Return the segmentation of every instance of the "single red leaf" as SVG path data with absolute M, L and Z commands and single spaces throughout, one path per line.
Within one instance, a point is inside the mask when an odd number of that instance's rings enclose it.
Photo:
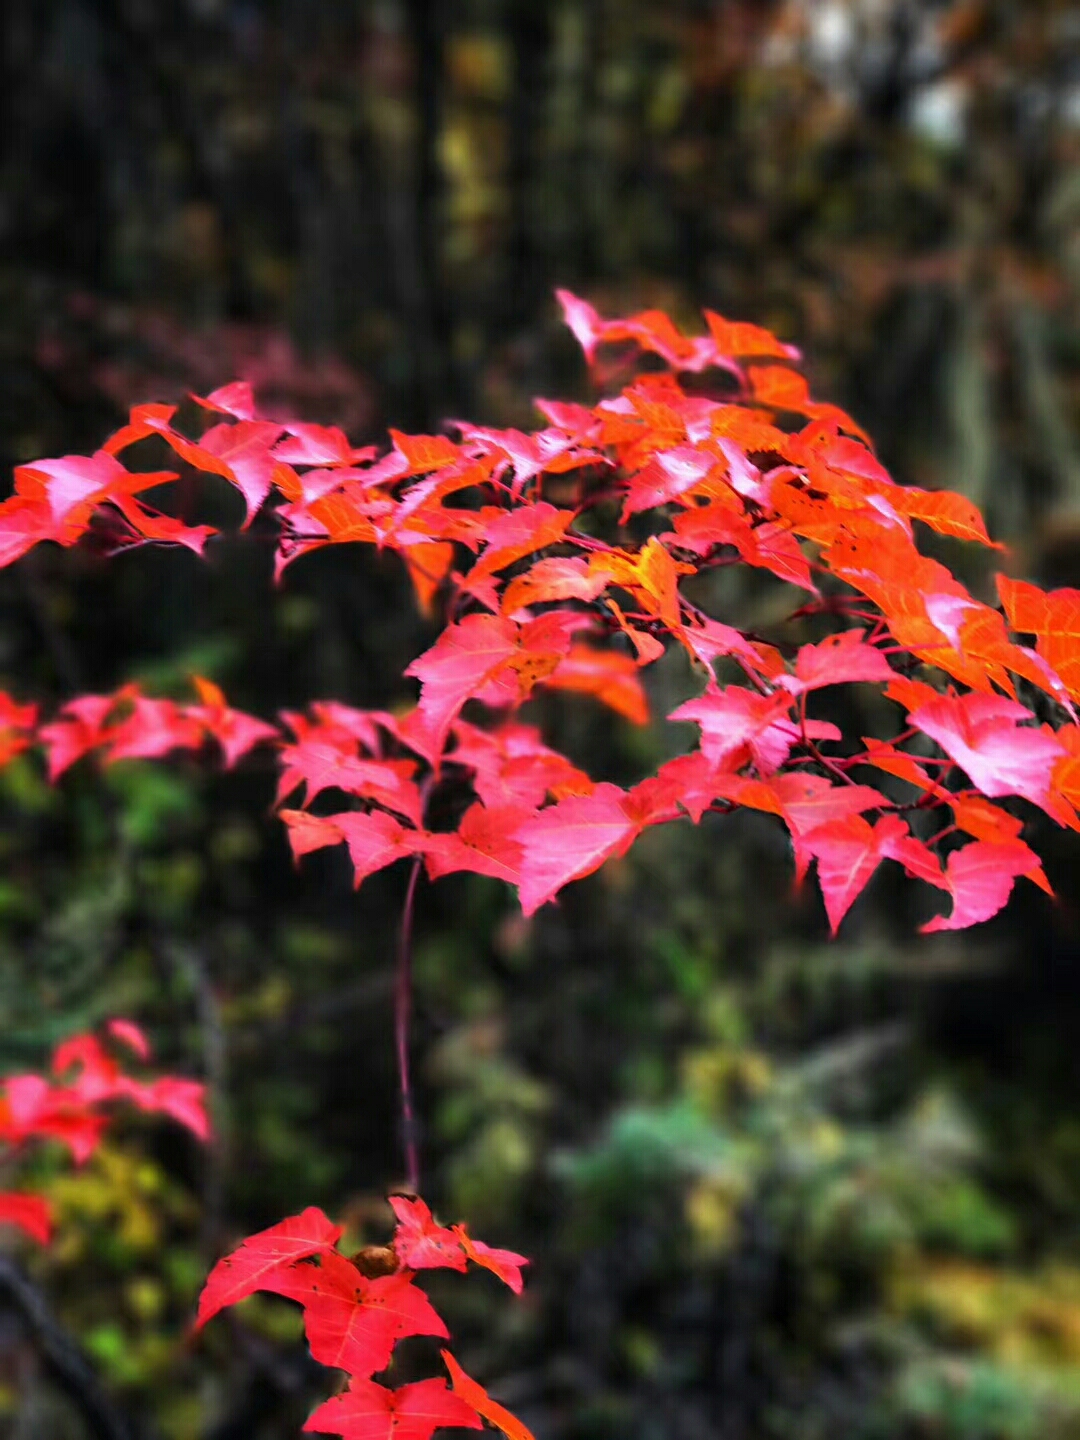
M 626 794 L 614 784 L 599 784 L 589 796 L 571 796 L 539 812 L 520 826 L 515 835 L 523 850 L 519 895 L 523 911 L 528 916 L 553 897 L 567 883 L 591 873 L 612 856 L 625 853 L 642 826 L 629 816 L 624 805 Z
M 768 673 L 768 668 L 763 662 L 762 652 L 766 647 L 749 642 L 737 629 L 703 615 L 696 617 L 694 623 L 678 627 L 674 633 L 687 651 L 711 673 L 712 664 L 718 658 L 726 656 L 736 656 L 761 673 Z M 782 661 L 779 672 L 783 673 Z
M 70 1077 L 69 1092 L 73 1098 L 83 1105 L 114 1097 L 121 1072 L 118 1061 L 106 1052 L 97 1037 L 91 1034 L 78 1034 L 61 1041 L 54 1049 L 51 1060 L 52 1073 L 59 1078 Z
M 695 824 L 718 796 L 717 771 L 701 751 L 697 750 L 662 763 L 655 775 L 641 782 L 630 790 L 624 803 L 628 813 L 643 826 L 676 820 L 686 814 Z
M 611 583 L 629 591 L 646 611 L 660 619 L 671 629 L 678 627 L 681 621 L 681 609 L 678 582 L 681 575 L 693 572 L 694 567 L 675 560 L 657 537 L 653 535 L 636 555 L 620 550 L 594 551 L 590 559 L 590 573 L 608 578 Z
M 563 289 L 557 289 L 555 295 L 563 313 L 564 322 L 581 346 L 589 366 L 593 363 L 597 346 L 603 337 L 604 323 L 596 310 L 586 301 Z
M 40 727 L 37 738 L 47 749 L 49 779 L 54 782 L 61 773 L 84 756 L 108 741 L 111 731 L 107 721 L 117 704 L 117 696 L 84 695 L 65 704 L 52 722 Z
M 788 772 L 773 777 L 768 783 L 779 804 L 780 811 L 795 836 L 805 835 L 823 824 L 877 807 L 892 808 L 893 802 L 873 787 L 855 784 L 847 785 L 834 783 L 826 777 L 811 774 Z
M 446 1268 L 463 1271 L 467 1268 L 467 1262 L 460 1238 L 456 1232 L 438 1225 L 434 1220 L 430 1210 L 423 1200 L 402 1195 L 391 1195 L 388 1200 L 398 1222 L 391 1243 L 402 1265 L 409 1269 Z
M 638 673 L 639 667 L 632 656 L 611 650 L 602 650 L 583 642 L 577 642 L 541 682 L 548 688 L 590 695 L 633 724 L 644 725 L 650 720 L 648 701 Z
M 573 518 L 573 512 L 559 509 L 545 502 L 530 505 L 521 505 L 509 511 L 501 511 L 485 526 L 485 543 L 482 554 L 463 581 L 467 591 L 484 578 L 494 574 L 530 554 L 560 542 Z
M 416 826 L 421 825 L 423 805 L 419 789 L 412 778 L 417 769 L 416 762 L 408 760 L 365 759 L 356 756 L 356 741 L 349 737 L 321 738 L 321 733 L 317 731 L 294 745 L 284 745 L 279 754 L 281 770 L 275 803 L 279 803 L 301 784 L 305 785 L 305 804 L 309 804 L 327 788 L 334 788 L 357 797 L 373 801 L 407 818 Z
M 1025 706 L 1000 696 L 967 694 L 956 696 L 940 696 L 910 712 L 909 723 L 938 743 L 965 771 L 977 789 L 989 798 L 1015 794 L 1046 810 L 1052 807 L 1050 791 L 1053 768 L 1064 752 L 1062 745 L 1051 735 L 1025 724 L 1033 717 Z
M 20 705 L 6 692 L 0 691 L 0 763 L 4 763 L 27 748 L 36 734 L 39 707 L 33 704 Z
M 189 549 L 197 555 L 202 556 L 207 540 L 219 532 L 213 527 L 206 525 L 190 526 L 171 516 L 147 509 L 131 496 L 120 494 L 105 497 L 117 507 L 138 539 L 130 542 L 150 541 L 162 544 L 175 544 Z
M 799 360 L 801 354 L 796 347 L 779 341 L 771 332 L 761 327 L 745 322 L 730 322 L 713 311 L 706 309 L 704 315 L 712 338 L 719 352 L 732 357 L 773 357 Z
M 501 609 L 504 615 L 512 617 L 528 605 L 572 599 L 592 601 L 604 591 L 608 583 L 606 576 L 590 572 L 587 562 L 577 557 L 546 557 L 537 561 L 526 571 L 510 580 L 503 593 Z
M 345 433 L 337 427 L 297 422 L 290 422 L 283 427 L 288 432 L 288 438 L 281 440 L 274 446 L 273 455 L 276 460 L 292 465 L 320 466 L 349 466 L 370 456 L 372 452 L 368 447 L 353 449 Z
M 264 1282 L 277 1270 L 304 1257 L 333 1250 L 342 1233 L 342 1226 L 334 1225 L 318 1207 L 308 1207 L 304 1211 L 244 1240 L 238 1249 L 218 1261 L 211 1271 L 200 1297 L 195 1328 L 200 1328 L 220 1310 L 265 1287 Z
M 768 521 L 752 525 L 744 515 L 729 504 L 716 502 L 703 506 L 697 506 L 677 514 L 674 520 L 674 532 L 661 537 L 664 541 L 702 556 L 707 556 L 718 547 L 728 545 L 734 547 L 742 560 L 755 567 L 767 570 L 783 581 L 797 585 L 813 593 L 818 593 L 806 559 L 794 534 L 784 526 Z
M 724 461 L 711 451 L 685 444 L 654 452 L 643 467 L 627 483 L 620 523 L 625 524 L 634 514 L 663 505 L 694 489 L 716 468 L 724 466 Z
M 175 749 L 200 749 L 203 739 L 203 727 L 173 701 L 136 695 L 132 698 L 130 713 L 109 731 L 107 759 L 110 763 L 127 758 L 152 758 L 164 755 Z
M 853 814 L 818 827 L 802 837 L 802 845 L 817 861 L 818 876 L 833 936 L 852 903 L 865 888 L 883 858 L 895 858 L 909 866 L 920 864 L 918 845 L 903 822 L 897 816 L 885 815 L 872 827 L 859 815 Z M 921 878 L 940 873 L 932 856 L 928 862 L 933 868 L 924 872 Z
M 861 737 L 866 752 L 859 757 L 860 763 L 868 765 L 892 775 L 921 790 L 942 798 L 947 798 L 950 792 L 933 780 L 915 757 L 887 742 L 880 741 L 870 737 Z
M 920 520 L 937 533 L 964 540 L 974 541 L 990 548 L 1003 549 L 1003 545 L 991 541 L 982 516 L 974 503 L 965 497 L 946 490 L 928 491 L 915 486 L 902 485 L 891 489 L 890 494 L 898 509 L 911 518 Z
M 510 493 L 516 501 L 527 482 L 545 472 L 561 472 L 584 465 L 596 463 L 610 464 L 601 452 L 582 447 L 579 442 L 584 436 L 560 426 L 529 434 L 514 429 L 494 430 L 456 422 L 464 443 L 475 452 L 501 457 L 514 470 Z
M 450 1375 L 454 1393 L 477 1413 L 505 1434 L 509 1440 L 534 1440 L 532 1432 L 503 1407 L 493 1400 L 482 1386 L 466 1374 L 448 1350 L 441 1350 L 440 1353 Z
M 1041 870 L 1038 858 L 1021 840 L 1006 843 L 974 842 L 952 852 L 948 857 L 945 873 L 945 883 L 953 897 L 953 909 L 949 916 L 939 916 L 919 928 L 924 933 L 957 930 L 989 919 L 1003 907 L 1011 894 L 1015 878 L 1024 875 L 1034 879 Z
M 713 766 L 735 770 L 751 759 L 762 775 L 772 774 L 786 761 L 792 747 L 806 737 L 812 740 L 839 740 L 842 734 L 832 723 L 806 720 L 805 729 L 787 716 L 792 703 L 787 695 L 761 695 L 740 687 L 721 688 L 711 684 L 703 695 L 680 706 L 669 714 L 669 719 L 694 721 L 701 726 L 701 749 Z
M 67 547 L 75 544 L 88 529 L 90 522 L 90 507 L 86 506 L 69 513 L 65 520 L 59 523 L 54 520 L 48 500 L 44 498 L 36 499 L 15 494 L 0 504 L 0 568 L 10 565 L 36 545 L 48 541 Z
M 179 1077 L 160 1076 L 149 1082 L 126 1081 L 120 1092 L 147 1112 L 164 1114 L 186 1127 L 199 1139 L 205 1142 L 211 1138 L 210 1122 L 206 1109 L 206 1087 L 203 1083 Z
M 110 490 L 136 479 L 109 453 L 100 449 L 91 456 L 70 455 L 55 459 L 42 459 L 17 468 L 15 474 L 16 494 L 35 498 L 41 497 L 47 500 L 53 521 L 60 524 L 75 508 L 88 503 L 93 504 L 108 496 Z M 172 473 L 152 477 L 137 477 L 152 484 L 176 477 Z
M 141 1028 L 133 1022 L 118 1018 L 107 1021 L 106 1029 L 109 1034 L 135 1053 L 143 1061 L 150 1059 L 150 1046 L 145 1034 Z
M 220 387 L 204 397 L 192 394 L 191 398 L 198 404 L 206 409 L 230 415 L 239 420 L 253 420 L 258 419 L 252 386 L 246 381 L 236 381 Z
M 493 1248 L 468 1236 L 464 1226 L 457 1225 L 454 1230 L 466 1255 L 471 1262 L 491 1271 L 516 1294 L 522 1293 L 523 1287 L 522 1267 L 530 1263 L 528 1258 L 508 1250 Z
M 580 440 L 593 439 L 599 428 L 593 412 L 589 407 L 572 402 L 555 401 L 537 397 L 533 402 L 534 406 L 558 429 Z
M 364 878 L 400 859 L 421 851 L 423 846 L 423 833 L 401 825 L 393 816 L 381 811 L 373 811 L 367 814 L 353 811 L 331 817 L 346 841 L 354 870 L 354 885 L 358 887 Z
M 277 813 L 287 827 L 289 843 L 295 860 L 318 849 L 343 843 L 344 837 L 333 818 L 314 815 L 306 811 L 283 809 Z
M 317 849 L 346 841 L 354 869 L 354 883 L 357 887 L 369 875 L 423 849 L 425 838 L 423 832 L 405 827 L 391 815 L 383 811 L 362 812 L 358 811 L 344 812 L 327 817 L 315 816 L 307 812 L 286 809 L 278 813 L 287 826 L 293 854 L 296 859 Z
M 51 1237 L 52 1219 L 50 1206 L 42 1196 L 9 1192 L 0 1192 L 0 1224 L 12 1225 L 22 1230 L 42 1245 L 47 1245 Z
M 890 682 L 896 675 L 885 656 L 871 645 L 865 643 L 865 632 L 857 629 L 832 635 L 817 644 L 808 644 L 801 647 L 796 658 L 795 674 L 779 676 L 776 683 L 794 695 L 800 695 L 831 684 L 860 682 Z
M 489 732 L 459 719 L 452 727 L 456 745 L 448 757 L 452 763 L 469 768 L 473 787 L 486 807 L 492 811 L 517 808 L 518 814 L 538 809 L 549 795 L 559 798 L 572 793 L 591 793 L 593 782 L 563 756 L 543 744 L 537 727 L 509 721 Z
M 398 1340 L 415 1334 L 448 1338 L 447 1329 L 425 1294 L 414 1284 L 410 1271 L 369 1279 L 332 1249 L 309 1260 L 295 1261 L 287 1272 L 279 1270 L 270 1274 L 264 1287 L 299 1301 L 304 1307 L 305 1331 L 312 1356 L 321 1363 L 365 1379 L 386 1368 Z
M 271 450 L 282 433 L 283 426 L 268 421 L 242 420 L 238 423 L 222 423 L 205 431 L 198 443 L 201 450 L 223 462 L 228 471 L 227 477 L 242 494 L 246 506 L 245 529 L 249 526 L 271 490 L 277 465 L 288 458 Z
M 9 1076 L 5 1081 L 0 1106 L 0 1136 L 15 1145 L 31 1138 L 52 1138 L 68 1146 L 76 1163 L 82 1164 L 96 1149 L 106 1124 L 105 1116 L 91 1110 L 78 1096 L 61 1087 L 52 1087 L 38 1075 Z
M 1074 699 L 1080 699 L 1080 590 L 1065 588 L 1044 592 L 1034 585 L 999 574 L 996 578 L 998 591 L 1012 630 L 1018 633 L 1035 635 L 1037 651 L 1058 675 Z
M 280 739 L 280 733 L 275 726 L 228 706 L 219 686 L 197 675 L 193 681 L 200 698 L 201 704 L 186 706 L 186 713 L 204 727 L 206 733 L 213 737 L 221 747 L 227 769 L 231 768 L 246 754 L 259 743 Z
M 407 462 L 406 476 L 427 474 L 461 461 L 462 457 L 461 449 L 446 436 L 409 435 L 393 429 L 389 431 L 395 449 Z
M 340 1435 L 345 1440 L 429 1440 L 434 1430 L 442 1427 L 481 1428 L 481 1420 L 475 1409 L 448 1389 L 445 1380 L 435 1378 L 412 1383 L 391 1390 L 370 1380 L 354 1379 L 345 1392 L 326 1401 L 313 1412 L 303 1427 L 305 1431 Z
M 408 666 L 404 673 L 421 681 L 421 695 L 418 708 L 430 732 L 434 751 L 440 752 L 450 725 L 467 700 L 478 692 L 518 651 L 519 629 L 511 620 L 489 615 L 471 615 L 444 630 L 435 644 Z
M 428 833 L 418 845 L 424 856 L 429 876 L 433 881 L 447 874 L 464 870 L 502 880 L 515 885 L 520 883 L 522 848 L 514 834 L 520 825 L 523 811 L 520 802 L 489 808 L 478 801 L 465 812 L 456 832 Z

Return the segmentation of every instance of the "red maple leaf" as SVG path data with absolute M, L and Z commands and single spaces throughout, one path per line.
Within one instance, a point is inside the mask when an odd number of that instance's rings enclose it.
M 244 1240 L 237 1250 L 219 1260 L 212 1269 L 201 1294 L 195 1328 L 201 1327 L 223 1308 L 231 1305 L 265 1287 L 264 1282 L 278 1270 L 304 1257 L 333 1250 L 342 1233 L 342 1227 L 331 1223 L 318 1207 L 309 1207 L 300 1214 L 290 1217 Z
M 910 724 L 940 744 L 949 756 L 964 769 L 975 786 L 986 796 L 1020 795 L 1043 809 L 1051 809 L 1050 788 L 1054 765 L 1063 754 L 1063 746 L 1050 734 L 1018 726 L 1031 720 L 1031 712 L 1020 703 L 998 696 L 970 694 L 955 696 L 941 696 L 909 713 Z
M 490 615 L 470 615 L 460 622 L 447 628 L 431 648 L 410 664 L 404 673 L 421 680 L 421 695 L 418 708 L 429 730 L 434 751 L 441 751 L 450 725 L 468 699 L 473 696 L 517 654 L 519 642 L 518 626 L 513 621 Z
M 145 758 L 162 756 L 175 749 L 199 749 L 203 741 L 203 728 L 197 720 L 186 713 L 177 703 L 167 699 L 154 699 L 136 694 L 130 700 L 130 712 L 110 729 L 108 736 L 108 760 L 115 761 L 126 758 Z
M 52 1213 L 48 1203 L 42 1196 L 10 1192 L 0 1192 L 0 1224 L 12 1225 L 22 1230 L 42 1245 L 48 1244 L 51 1237 L 52 1227 Z
M 1061 679 L 1074 699 L 1080 699 L 1080 590 L 1066 588 L 1045 592 L 1030 584 L 1002 575 L 997 576 L 998 591 L 1013 631 L 1035 635 L 1038 654 L 1044 658 Z
M 529 916 L 572 880 L 588 875 L 613 855 L 625 853 L 642 826 L 626 812 L 626 793 L 613 784 L 605 783 L 596 786 L 590 795 L 568 797 L 542 810 L 519 826 L 514 837 L 522 846 L 521 877 L 519 894 L 523 912 Z
M 305 785 L 305 804 L 309 804 L 327 788 L 335 788 L 360 798 L 371 800 L 405 817 L 418 827 L 422 822 L 423 803 L 419 789 L 412 779 L 418 768 L 414 761 L 358 758 L 355 753 L 357 743 L 347 738 L 344 744 L 329 742 L 319 738 L 308 738 L 295 745 L 283 745 L 279 755 L 282 772 L 277 789 L 276 803 L 286 798 L 301 784 Z
M 819 880 L 831 930 L 834 935 L 848 909 L 866 886 L 883 859 L 890 858 L 900 861 L 908 871 L 935 884 L 943 884 L 937 860 L 898 817 L 885 815 L 873 827 L 859 815 L 854 814 L 818 827 L 801 838 L 801 845 L 816 859 Z
M 1024 875 L 1037 881 L 1041 873 L 1038 857 L 1021 841 L 998 843 L 976 841 L 950 853 L 944 876 L 945 886 L 953 896 L 953 908 L 949 917 L 939 916 L 920 927 L 923 933 L 962 929 L 990 918 L 1004 906 L 1012 891 L 1015 878 Z
M 156 472 L 152 474 L 131 474 L 107 450 L 100 450 L 91 456 L 67 456 L 57 459 L 38 460 L 27 466 L 18 467 L 15 473 L 16 494 L 33 500 L 45 499 L 53 522 L 58 527 L 76 511 L 103 501 L 169 482 L 177 478 L 175 472 Z
M 114 1018 L 107 1021 L 106 1028 L 108 1034 L 130 1049 L 137 1057 L 145 1061 L 150 1058 L 150 1049 L 148 1040 L 143 1030 L 133 1022 L 119 1018 Z
M 299 1302 L 303 1306 L 305 1331 L 312 1356 L 321 1363 L 365 1379 L 386 1368 L 398 1340 L 415 1334 L 448 1338 L 445 1325 L 408 1271 L 369 1280 L 336 1251 L 329 1250 L 268 1273 L 261 1287 Z
M 220 387 L 204 398 L 194 394 L 190 397 L 205 409 L 230 415 L 238 420 L 254 420 L 258 418 L 252 386 L 246 381 L 236 381 Z
M 255 420 L 242 420 L 236 424 L 225 423 L 217 425 L 204 432 L 199 441 L 199 449 L 222 461 L 228 472 L 226 476 L 242 493 L 246 507 L 245 528 L 249 525 L 269 494 L 274 480 L 275 469 L 288 457 L 272 453 L 271 448 L 282 432 L 282 427 L 272 422 Z
M 220 688 L 209 680 L 196 676 L 194 682 L 201 704 L 186 706 L 186 713 L 204 727 L 205 731 L 215 739 L 221 747 L 227 768 L 231 768 L 258 743 L 279 739 L 279 732 L 276 727 L 228 706 Z
M 108 718 L 116 709 L 117 696 L 84 695 L 65 704 L 53 721 L 39 728 L 38 738 L 47 750 L 49 779 L 54 781 L 69 767 L 91 751 L 106 743 L 110 733 Z
M 800 695 L 828 685 L 855 682 L 890 682 L 895 674 L 884 655 L 865 642 L 865 631 L 851 630 L 830 636 L 819 644 L 808 644 L 801 647 L 796 660 L 795 674 L 778 676 L 777 683 L 793 695 Z
M 305 1431 L 340 1435 L 345 1440 L 429 1440 L 434 1430 L 442 1427 L 481 1428 L 481 1420 L 475 1409 L 450 1390 L 443 1379 L 430 1379 L 412 1383 L 391 1390 L 370 1380 L 354 1379 L 344 1393 L 325 1402 L 314 1411 L 303 1427 Z
M 468 1236 L 464 1226 L 458 1225 L 453 1228 L 466 1255 L 470 1261 L 492 1272 L 516 1294 L 520 1294 L 523 1289 L 522 1267 L 530 1263 L 527 1257 L 511 1251 L 491 1247 Z
M 465 871 L 489 876 L 515 884 L 520 883 L 522 845 L 515 837 L 521 822 L 522 806 L 516 803 L 489 808 L 478 801 L 464 813 L 456 831 L 441 833 L 428 833 L 420 843 L 430 878 L 434 880 L 451 873 Z
M 547 688 L 590 695 L 633 724 L 644 725 L 649 721 L 649 706 L 638 672 L 639 667 L 631 656 L 611 650 L 602 650 L 583 642 L 572 644 L 569 651 L 542 681 Z
M 462 1399 L 469 1407 L 495 1427 L 501 1429 L 509 1440 L 534 1440 L 532 1432 L 503 1407 L 493 1400 L 484 1387 L 467 1375 L 448 1350 L 441 1350 L 441 1355 L 450 1375 L 454 1394 Z
M 361 812 L 346 812 L 326 817 L 314 816 L 305 811 L 283 810 L 278 813 L 288 827 L 290 843 L 296 858 L 329 845 L 346 842 L 354 869 L 354 882 L 357 886 L 369 875 L 423 849 L 425 838 L 422 832 L 405 827 L 391 815 L 383 811 Z
M 559 798 L 568 793 L 589 793 L 594 786 L 588 776 L 569 762 L 564 756 L 544 745 L 537 728 L 510 721 L 489 732 L 458 719 L 453 728 L 456 744 L 449 757 L 454 763 L 468 768 L 474 788 L 486 807 L 493 811 L 516 808 L 519 818 L 522 811 L 530 813 L 540 807 L 549 794 Z
M 787 759 L 791 749 L 805 737 L 812 740 L 837 740 L 842 737 L 837 727 L 828 722 L 807 720 L 804 727 L 787 717 L 792 703 L 787 695 L 760 695 L 739 687 L 722 688 L 712 685 L 703 695 L 680 706 L 669 714 L 669 719 L 697 721 L 701 728 L 701 749 L 710 762 L 719 767 L 736 769 L 750 759 L 764 776 L 775 772 Z
M 392 1195 L 389 1202 L 397 1220 L 392 1245 L 402 1265 L 413 1270 L 429 1268 L 448 1268 L 463 1271 L 467 1268 L 467 1260 L 458 1235 L 452 1230 L 437 1225 L 427 1205 L 420 1198 Z

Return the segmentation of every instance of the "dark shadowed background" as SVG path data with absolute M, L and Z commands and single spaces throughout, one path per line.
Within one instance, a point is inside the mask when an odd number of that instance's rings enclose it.
M 1065 0 L 332 0 L 8 0 L 0 17 L 0 466 L 94 447 L 130 405 L 248 377 L 268 407 L 347 428 L 355 444 L 454 418 L 531 427 L 533 395 L 589 396 L 589 378 L 551 298 L 562 284 L 612 315 L 655 305 L 694 327 L 702 306 L 771 327 L 803 349 L 814 388 L 858 417 L 898 480 L 961 490 L 983 506 L 1012 571 L 1054 585 L 1080 584 L 1080 16 Z M 786 847 L 764 816 L 663 828 L 527 923 L 498 882 L 453 877 L 421 896 L 416 1025 L 427 1197 L 445 1218 L 535 1257 L 526 1299 L 516 1304 L 483 1278 L 438 1286 L 468 1366 L 547 1440 L 1058 1440 L 1080 1435 L 1080 841 L 1032 827 L 1060 900 L 1019 890 L 1009 915 L 955 939 L 919 940 L 915 887 L 877 881 L 830 944 L 816 892 L 793 894 Z M 394 932 L 405 879 L 393 869 L 351 894 L 346 863 L 320 854 L 294 874 L 271 804 L 271 758 L 224 777 L 187 762 L 76 769 L 54 792 L 31 762 L 0 770 L 0 1031 L 5 1069 L 38 1067 L 56 1037 L 119 1012 L 147 1023 L 162 1062 L 213 1084 L 220 1142 L 205 1156 L 160 1124 L 128 1122 L 81 1173 L 43 1152 L 31 1173 L 59 1210 L 58 1240 L 24 1264 L 141 1435 L 169 1440 L 288 1440 L 324 1390 L 285 1301 L 254 1301 L 191 1344 L 186 1331 L 207 1265 L 238 1237 L 313 1202 L 377 1239 L 400 1171 L 390 1025 Z M 199 671 L 264 716 L 319 696 L 386 706 L 414 694 L 400 672 L 430 637 L 394 564 L 348 546 L 303 558 L 273 590 L 269 547 L 255 539 L 217 542 L 203 565 L 190 554 L 38 550 L 0 577 L 0 685 L 48 705 L 134 677 L 167 694 Z M 0 1297 L 0 1431 L 6 1440 L 81 1440 L 87 1433 L 5 1291 Z M 535 707 L 550 737 L 598 775 L 637 779 L 681 742 L 563 698 Z M 662 665 L 651 679 L 660 716 L 687 692 L 684 674 Z M 732 580 L 732 616 L 766 625 L 758 591 Z M 990 575 L 985 559 L 947 551 L 975 587 Z

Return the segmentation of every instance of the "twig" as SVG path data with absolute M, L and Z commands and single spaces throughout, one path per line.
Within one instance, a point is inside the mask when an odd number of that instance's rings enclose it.
M 75 1341 L 62 1327 L 50 1311 L 43 1295 L 9 1255 L 0 1255 L 0 1297 L 21 1316 L 41 1357 L 53 1378 L 78 1409 L 93 1440 L 134 1440 L 136 1432 L 127 1418 L 113 1405 Z
M 412 863 L 403 906 L 397 958 L 397 971 L 395 989 L 395 1036 L 401 1112 L 402 1133 L 408 1189 L 415 1193 L 419 1191 L 419 1150 L 409 1065 L 409 1034 L 411 1011 L 412 940 L 416 893 L 420 876 L 421 856 L 415 856 Z

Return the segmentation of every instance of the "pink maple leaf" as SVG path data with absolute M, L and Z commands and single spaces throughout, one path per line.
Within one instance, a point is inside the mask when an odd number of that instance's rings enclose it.
M 1048 811 L 1051 807 L 1050 788 L 1053 767 L 1065 750 L 1052 735 L 1018 722 L 1031 721 L 1031 713 L 1025 706 L 1000 696 L 971 693 L 958 696 L 942 696 L 910 712 L 910 723 L 939 744 L 953 760 L 963 768 L 976 788 L 989 798 L 1015 794 Z
M 628 814 L 624 804 L 626 793 L 611 783 L 602 783 L 589 795 L 568 797 L 540 811 L 517 828 L 515 835 L 523 850 L 519 896 L 524 914 L 530 915 L 568 883 L 592 872 L 612 856 L 625 853 L 640 830 L 642 824 Z
M 1011 894 L 1016 877 L 1026 875 L 1038 882 L 1041 870 L 1038 858 L 1021 840 L 1002 843 L 976 841 L 952 852 L 948 858 L 944 878 L 945 886 L 953 896 L 953 910 L 949 916 L 939 916 L 919 928 L 924 933 L 958 930 L 989 919 L 1003 907 Z

